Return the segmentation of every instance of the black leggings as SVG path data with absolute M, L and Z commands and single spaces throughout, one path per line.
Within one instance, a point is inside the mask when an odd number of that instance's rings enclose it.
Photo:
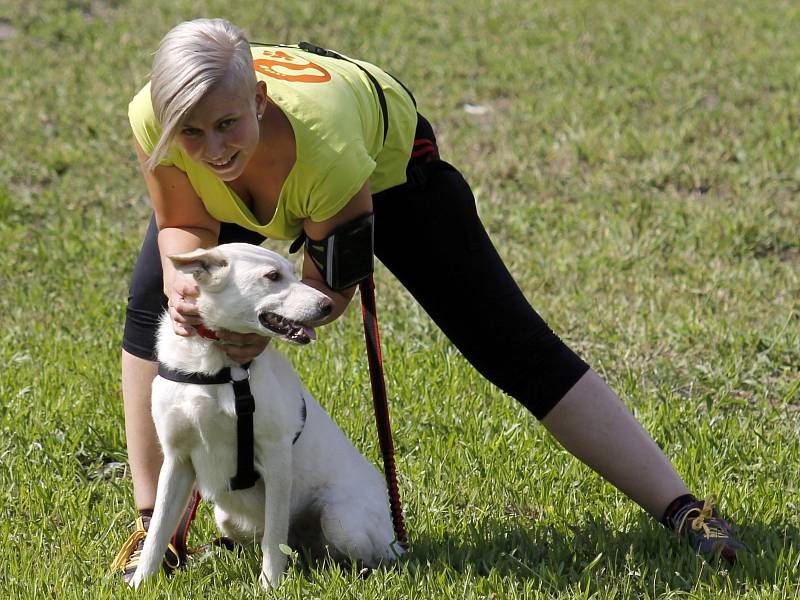
M 413 155 L 409 163 L 409 182 L 373 195 L 375 222 L 375 255 L 400 281 L 459 350 L 482 375 L 523 404 L 539 419 L 543 418 L 590 367 L 555 335 L 527 301 L 497 253 L 478 217 L 472 192 L 459 172 L 438 158 L 433 131 L 426 120 L 420 116 Z M 157 321 L 166 306 L 155 223 L 152 219 L 134 270 L 126 317 L 122 348 L 136 356 L 153 361 Z M 237 241 L 258 244 L 265 238 L 238 226 L 222 223 L 219 243 Z

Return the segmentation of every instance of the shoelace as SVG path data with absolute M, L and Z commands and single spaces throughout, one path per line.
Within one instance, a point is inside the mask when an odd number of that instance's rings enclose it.
M 139 516 L 136 523 L 136 529 L 125 542 L 112 563 L 111 567 L 112 571 L 124 570 L 129 568 L 138 566 L 141 551 L 138 547 L 141 542 L 146 538 L 147 532 L 144 526 L 143 519 Z M 170 543 L 168 547 L 176 561 L 173 565 L 165 555 L 165 560 L 170 568 L 177 569 L 180 565 L 180 557 L 174 546 Z
M 679 535 L 683 530 L 684 525 L 692 514 L 691 528 L 696 531 L 702 530 L 707 538 L 724 539 L 730 538 L 728 534 L 721 524 L 719 519 L 713 515 L 713 508 L 716 503 L 716 497 L 712 494 L 705 499 L 702 509 L 695 507 L 685 511 L 676 530 Z M 696 516 L 692 515 L 696 512 Z

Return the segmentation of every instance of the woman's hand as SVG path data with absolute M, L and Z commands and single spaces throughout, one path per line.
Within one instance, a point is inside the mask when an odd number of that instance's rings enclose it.
M 269 343 L 271 338 L 267 336 L 263 336 L 255 333 L 247 334 L 232 332 L 225 330 L 220 330 L 215 332 L 219 339 L 216 343 L 231 359 L 241 364 L 248 363 L 261 354 Z
M 175 333 L 183 337 L 189 337 L 197 334 L 195 327 L 202 324 L 202 320 L 195 302 L 199 294 L 199 290 L 193 278 L 176 270 L 169 291 L 168 309 Z M 262 352 L 270 341 L 269 337 L 256 334 L 244 334 L 223 330 L 215 331 L 218 338 L 217 344 L 231 359 L 242 364 L 249 362 Z
M 190 337 L 196 333 L 194 326 L 202 324 L 196 304 L 196 299 L 199 295 L 199 290 L 193 278 L 178 271 L 174 271 L 172 282 L 167 290 L 169 314 L 176 334 L 183 337 Z

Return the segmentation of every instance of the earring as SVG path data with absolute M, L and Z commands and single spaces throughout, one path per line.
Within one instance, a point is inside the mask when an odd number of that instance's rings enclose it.
M 261 120 L 263 116 L 263 114 L 258 114 L 257 116 L 257 120 L 260 121 L 261 121 Z

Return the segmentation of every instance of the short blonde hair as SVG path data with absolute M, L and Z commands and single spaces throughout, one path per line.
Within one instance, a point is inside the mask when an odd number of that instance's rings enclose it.
M 256 82 L 249 43 L 243 31 L 224 19 L 197 19 L 181 23 L 169 31 L 162 39 L 153 61 L 151 77 L 151 99 L 155 115 L 162 128 L 161 136 L 147 161 L 147 167 L 153 171 L 165 156 L 181 125 L 190 112 L 210 89 L 230 76 L 237 82 L 241 82 L 243 90 L 254 89 Z

